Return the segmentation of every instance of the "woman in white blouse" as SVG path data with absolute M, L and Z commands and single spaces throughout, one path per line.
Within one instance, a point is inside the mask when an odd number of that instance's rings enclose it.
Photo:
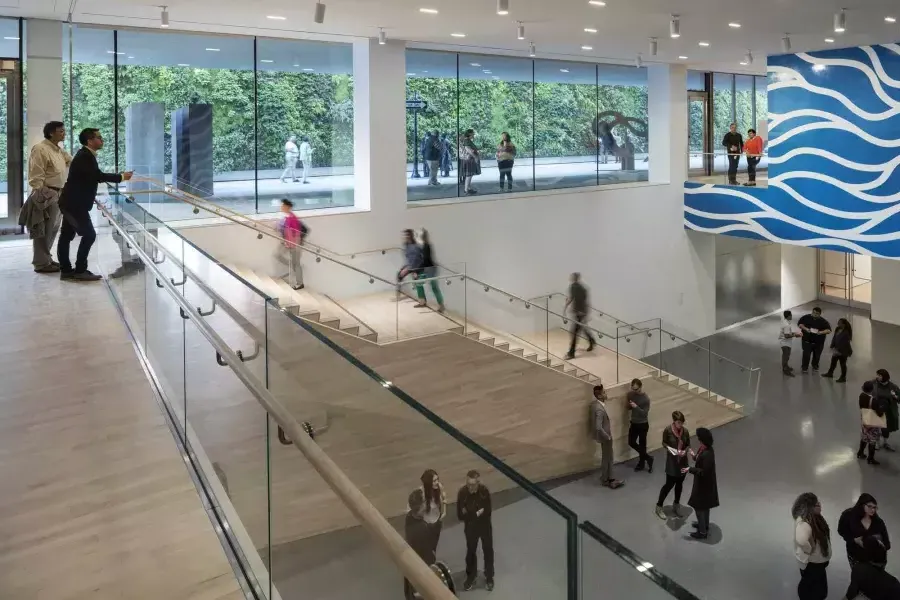
M 827 600 L 828 590 L 826 569 L 831 557 L 830 528 L 821 513 L 821 505 L 815 494 L 807 492 L 800 495 L 795 501 L 792 508 L 792 514 L 795 523 L 794 538 L 794 547 L 795 555 L 800 567 L 801 577 L 797 590 L 799 600 Z

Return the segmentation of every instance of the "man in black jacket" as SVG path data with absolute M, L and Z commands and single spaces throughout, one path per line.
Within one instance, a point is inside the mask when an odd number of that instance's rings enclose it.
M 405 520 L 405 538 L 407 543 L 429 567 L 436 562 L 436 556 L 431 541 L 433 537 L 429 529 L 429 525 L 424 521 L 425 503 L 424 492 L 420 489 L 416 489 L 408 496 L 408 510 Z M 409 600 L 415 597 L 412 585 L 408 580 L 404 578 L 404 597 Z
M 729 130 L 723 137 L 722 144 L 725 148 L 728 161 L 728 181 L 729 185 L 737 185 L 737 173 L 741 154 L 743 151 L 743 138 L 741 134 L 737 132 L 737 127 L 736 123 L 731 123 Z
M 885 571 L 883 567 L 867 562 L 858 562 L 851 568 L 851 582 L 845 596 L 846 600 L 854 600 L 862 595 L 869 600 L 895 600 L 900 597 L 900 582 L 894 577 Z M 887 562 L 886 552 L 883 545 L 876 538 L 871 537 L 864 539 L 864 547 L 875 563 L 882 564 Z
M 473 588 L 477 575 L 477 550 L 479 539 L 481 540 L 484 559 L 484 570 L 487 590 L 492 592 L 494 585 L 494 560 L 491 515 L 491 497 L 488 488 L 480 483 L 480 473 L 475 470 L 470 470 L 467 474 L 466 485 L 460 488 L 457 500 L 457 512 L 458 520 L 464 523 L 464 529 L 466 541 L 466 579 L 464 583 L 464 588 L 467 592 Z
M 103 139 L 99 131 L 93 127 L 80 131 L 79 138 L 82 147 L 76 154 L 71 163 L 67 180 L 60 195 L 59 206 L 63 216 L 63 220 L 57 248 L 57 256 L 60 264 L 61 280 L 94 281 L 102 278 L 92 273 L 87 269 L 88 254 L 96 238 L 96 235 L 90 215 L 97 193 L 98 184 L 103 182 L 118 183 L 131 178 L 132 172 L 117 174 L 104 173 L 100 169 L 95 155 L 103 146 Z M 74 270 L 70 261 L 69 245 L 76 235 L 83 236 L 78 248 Z

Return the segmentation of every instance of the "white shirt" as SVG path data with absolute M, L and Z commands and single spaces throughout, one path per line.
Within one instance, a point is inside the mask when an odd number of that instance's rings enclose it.
M 69 164 L 73 161 L 71 155 L 46 138 L 33 146 L 29 154 L 28 173 L 28 182 L 30 190 L 35 191 L 47 186 L 61 189 L 64 186 Z
M 791 322 L 783 318 L 779 332 L 778 338 L 782 347 L 791 347 L 794 336 L 794 331 L 792 327 Z
M 292 141 L 288 141 L 285 145 L 284 150 L 286 157 L 289 158 L 293 157 L 296 158 L 299 154 L 299 150 L 296 144 Z
M 812 530 L 810 525 L 798 517 L 795 521 L 795 529 L 794 544 L 795 556 L 800 564 L 801 569 L 805 568 L 808 563 L 824 563 L 830 561 L 830 555 L 824 555 L 820 546 L 817 544 L 813 548 Z
M 300 160 L 305 162 L 311 159 L 312 150 L 311 145 L 307 142 L 302 142 L 299 149 L 300 156 Z

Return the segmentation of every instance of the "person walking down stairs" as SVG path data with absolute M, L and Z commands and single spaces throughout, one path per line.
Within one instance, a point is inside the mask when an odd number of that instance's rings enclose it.
M 400 302 L 401 296 L 401 286 L 403 281 L 406 277 L 411 275 L 413 279 L 418 279 L 422 273 L 424 268 L 424 259 L 423 248 L 416 243 L 415 239 L 415 235 L 412 229 L 405 229 L 403 232 L 403 250 L 405 263 L 398 272 L 397 277 L 397 294 L 396 301 Z M 420 284 L 416 284 L 417 295 L 420 299 L 424 298 L 424 290 L 422 290 Z M 419 304 L 423 305 L 425 301 L 420 301 Z
M 580 277 L 580 273 L 574 272 L 571 276 L 571 283 L 567 301 L 563 311 L 565 312 L 571 304 L 572 308 L 573 325 L 571 332 L 571 341 L 569 350 L 566 359 L 570 360 L 574 358 L 578 336 L 579 333 L 583 331 L 588 341 L 588 345 L 587 352 L 591 352 L 594 348 L 595 342 L 590 332 L 585 326 L 588 316 L 589 311 L 588 290 L 581 282 Z
M 281 208 L 283 215 L 278 224 L 278 229 L 282 239 L 276 250 L 276 260 L 288 266 L 289 271 L 284 277 L 288 279 L 289 285 L 297 291 L 304 288 L 301 260 L 301 244 L 308 230 L 300 220 L 293 212 L 293 202 L 283 198 Z
M 445 309 L 443 294 L 440 289 L 440 280 L 434 279 L 437 275 L 438 269 L 433 257 L 433 253 L 429 235 L 427 231 L 423 229 L 421 237 L 422 243 L 423 267 L 423 272 L 424 278 L 430 278 L 430 286 L 433 294 L 438 304 L 438 312 L 443 313 Z M 417 285 L 417 294 L 420 300 L 418 305 L 421 307 L 427 306 L 425 291 L 423 285 Z

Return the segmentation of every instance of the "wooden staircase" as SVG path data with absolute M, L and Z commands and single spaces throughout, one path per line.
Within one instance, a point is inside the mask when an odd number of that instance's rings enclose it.
M 695 394 L 709 401 L 739 413 L 744 414 L 744 407 L 740 404 L 695 384 L 671 374 L 664 372 L 654 377 L 657 381 L 668 384 Z

